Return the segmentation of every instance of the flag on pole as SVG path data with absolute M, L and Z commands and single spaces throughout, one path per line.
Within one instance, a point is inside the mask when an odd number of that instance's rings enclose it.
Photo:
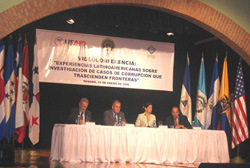
M 216 130 L 217 128 L 218 123 L 219 119 L 218 106 L 219 105 L 218 102 L 219 90 L 220 84 L 218 72 L 218 58 L 217 55 L 215 60 L 213 72 L 211 83 L 209 97 L 207 106 L 206 123 L 205 129 L 211 129 Z
M 231 115 L 230 100 L 229 85 L 228 76 L 227 59 L 227 55 L 224 60 L 222 76 L 221 83 L 220 91 L 219 96 L 219 105 L 218 109 L 220 113 L 220 120 L 217 129 L 220 129 L 225 131 L 227 135 L 228 141 L 229 142 L 230 142 L 231 136 Z
M 0 40 L 0 142 L 5 135 L 5 126 L 6 122 L 5 117 L 6 116 L 5 113 L 4 98 L 5 94 L 4 83 L 3 72 L 4 74 L 4 45 L 2 40 Z
M 31 105 L 29 115 L 30 113 L 29 132 L 29 137 L 33 145 L 34 145 L 39 142 L 40 124 L 40 108 L 39 83 L 39 75 L 38 62 L 36 44 L 34 47 L 34 57 L 33 70 L 32 68 L 33 74 L 33 80 L 32 78 L 33 90 L 32 103 Z
M 29 124 L 29 119 L 30 121 L 29 114 L 29 61 L 28 44 L 26 38 L 25 40 L 23 52 L 23 73 L 22 71 L 23 77 L 23 105 L 24 117 L 25 125 L 23 131 L 24 131 L 24 135 L 22 136 L 25 136 L 26 132 L 26 126 L 30 125 Z
M 187 54 L 187 61 L 186 63 L 184 77 L 182 87 L 180 100 L 180 104 L 179 106 L 181 114 L 187 116 L 189 122 L 192 123 L 192 109 L 191 94 L 190 83 L 190 79 L 189 62 L 189 57 Z
M 242 60 L 240 59 L 237 70 L 236 81 L 235 87 L 235 91 L 234 110 L 232 116 L 232 148 L 249 138 L 248 123 L 247 117 L 247 113 L 245 97 L 244 83 L 242 65 Z
M 195 119 L 194 117 L 195 126 L 198 126 L 202 128 L 203 129 L 205 129 L 206 109 L 207 104 L 206 87 L 205 72 L 204 61 L 204 57 L 202 56 L 200 68 L 199 79 L 197 93 L 196 106 L 196 110 Z
M 6 133 L 5 135 L 7 139 L 7 140 L 9 143 L 11 138 L 14 134 L 15 130 L 15 108 L 16 104 L 15 99 L 15 83 L 14 64 L 14 60 L 13 45 L 10 38 L 5 64 L 4 69 L 4 73 L 5 91 L 5 97 L 4 101 L 5 105 L 6 125 L 5 130 L 6 128 Z
M 22 40 L 21 35 L 18 41 L 17 51 L 16 60 L 15 74 L 16 78 L 16 112 L 16 118 L 15 122 L 16 132 L 19 136 L 19 132 L 17 128 L 24 126 L 24 118 L 22 102 Z
M 24 46 L 22 56 L 22 69 L 21 74 L 22 78 L 21 89 L 21 100 L 20 100 L 22 104 L 21 103 L 22 108 L 23 120 L 24 124 L 20 128 L 16 130 L 16 133 L 19 135 L 17 140 L 20 144 L 22 142 L 25 137 L 26 133 L 26 127 L 29 123 L 29 86 L 29 66 L 28 49 L 28 45 L 26 40 L 25 39 Z

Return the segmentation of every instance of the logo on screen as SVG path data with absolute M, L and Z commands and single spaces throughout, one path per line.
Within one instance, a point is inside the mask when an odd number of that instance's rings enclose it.
M 155 47 L 152 45 L 147 48 L 147 49 L 151 55 L 156 51 Z
M 110 55 L 111 51 L 114 51 L 115 45 L 114 41 L 111 39 L 108 38 L 103 40 L 101 45 L 103 49 L 106 49 L 108 55 L 109 53 Z
M 61 37 L 57 37 L 55 40 L 55 44 L 56 46 L 60 46 L 64 45 L 64 39 Z
M 72 45 L 77 46 L 85 46 L 86 44 L 86 42 L 81 40 L 66 39 L 65 39 L 61 37 L 57 37 L 55 40 L 55 45 L 58 46 L 62 46 L 66 44 L 72 46 Z

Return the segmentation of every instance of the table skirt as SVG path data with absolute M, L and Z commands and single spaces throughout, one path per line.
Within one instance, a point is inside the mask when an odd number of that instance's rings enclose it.
M 55 160 L 74 162 L 96 162 L 143 163 L 153 163 L 157 164 L 172 163 L 199 163 L 203 162 L 220 163 L 229 163 L 229 158 L 227 140 L 226 135 L 224 131 L 210 130 L 174 129 L 127 127 L 103 126 L 93 126 L 56 124 L 53 129 L 50 159 Z

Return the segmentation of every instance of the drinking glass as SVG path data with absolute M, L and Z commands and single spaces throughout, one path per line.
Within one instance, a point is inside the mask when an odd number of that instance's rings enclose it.
M 158 124 L 159 127 L 162 126 L 162 121 L 159 121 Z

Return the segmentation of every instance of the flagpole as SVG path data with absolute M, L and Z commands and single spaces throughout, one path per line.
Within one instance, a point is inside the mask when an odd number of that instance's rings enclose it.
M 237 157 L 239 157 L 239 144 L 237 147 Z

